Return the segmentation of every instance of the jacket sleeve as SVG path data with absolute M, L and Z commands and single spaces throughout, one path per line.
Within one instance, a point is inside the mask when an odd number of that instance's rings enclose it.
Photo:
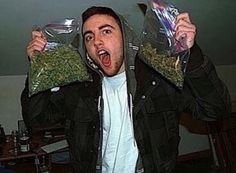
M 231 114 L 231 102 L 229 92 L 225 84 L 221 81 L 216 72 L 215 67 L 208 57 L 203 55 L 199 47 L 195 44 L 191 49 L 190 57 L 185 76 L 184 88 L 182 92 L 182 96 L 185 97 L 181 99 L 182 108 L 186 111 L 191 113 L 195 118 L 208 121 L 221 120 L 230 116 Z
M 59 124 L 62 122 L 65 117 L 64 110 L 63 106 L 64 100 L 63 92 L 59 90 L 58 92 L 45 91 L 30 97 L 28 95 L 29 92 L 28 87 L 28 79 L 26 79 L 25 87 L 22 92 L 21 95 L 21 101 L 22 115 L 25 123 L 27 127 L 31 129 L 38 128 L 42 129 L 43 128 L 49 128 Z

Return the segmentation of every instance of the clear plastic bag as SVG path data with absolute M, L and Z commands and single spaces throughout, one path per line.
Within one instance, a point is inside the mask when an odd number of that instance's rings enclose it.
M 183 86 L 184 79 L 184 75 L 186 68 L 189 56 L 189 50 L 186 45 L 184 38 L 180 41 L 175 40 L 175 23 L 176 17 L 179 13 L 178 9 L 172 5 L 168 4 L 163 1 L 159 0 L 149 0 L 148 7 L 145 16 L 140 49 L 139 56 L 142 60 L 153 68 L 172 83 L 176 86 L 181 89 Z
M 61 21 L 57 21 L 49 23 L 41 28 L 37 27 L 36 30 L 42 31 L 47 40 L 47 43 L 42 53 L 38 52 L 34 58 L 30 60 L 29 75 L 29 97 L 39 92 L 58 87 L 66 85 L 76 81 L 90 81 L 92 80 L 91 76 L 88 72 L 87 66 L 82 59 L 76 47 L 72 46 L 73 42 L 77 36 L 79 29 L 79 22 L 75 19 L 64 19 Z

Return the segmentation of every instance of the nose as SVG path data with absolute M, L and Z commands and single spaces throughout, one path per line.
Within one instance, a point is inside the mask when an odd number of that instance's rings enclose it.
M 94 39 L 94 44 L 95 46 L 99 46 L 102 45 L 103 42 L 101 36 L 99 34 L 95 34 Z

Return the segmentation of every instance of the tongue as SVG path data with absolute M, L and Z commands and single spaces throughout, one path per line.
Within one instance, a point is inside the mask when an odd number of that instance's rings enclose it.
M 106 55 L 107 56 L 102 56 L 101 59 L 102 64 L 106 67 L 109 67 L 111 63 L 110 56 Z

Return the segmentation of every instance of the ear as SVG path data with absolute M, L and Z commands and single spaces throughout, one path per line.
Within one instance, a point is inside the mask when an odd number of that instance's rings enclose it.
M 138 3 L 139 8 L 140 8 L 144 15 L 146 14 L 147 6 L 146 4 L 142 3 Z

